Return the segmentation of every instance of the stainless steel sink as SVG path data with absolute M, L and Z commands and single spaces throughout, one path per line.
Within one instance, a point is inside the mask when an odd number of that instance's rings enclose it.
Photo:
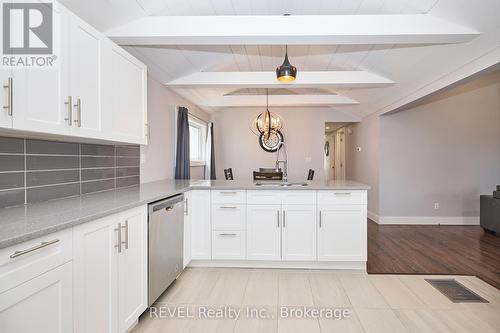
M 259 182 L 255 183 L 256 186 L 260 186 L 279 187 L 300 187 L 307 186 L 310 184 L 303 182 L 299 182 L 295 183 L 291 182 Z

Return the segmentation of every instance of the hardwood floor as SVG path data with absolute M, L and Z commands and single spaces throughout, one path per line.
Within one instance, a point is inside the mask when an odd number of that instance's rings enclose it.
M 484 233 L 480 226 L 417 226 L 379 225 L 369 219 L 368 224 L 368 256 L 367 271 L 371 274 L 449 274 L 474 275 L 500 289 L 500 236 Z

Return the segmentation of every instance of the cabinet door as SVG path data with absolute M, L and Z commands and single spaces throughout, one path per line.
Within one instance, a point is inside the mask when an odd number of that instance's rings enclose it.
M 280 245 L 280 237 L 281 223 L 280 219 L 281 211 L 281 205 L 247 205 L 247 259 L 252 260 L 281 260 Z
M 68 135 L 70 131 L 68 111 L 70 107 L 66 104 L 69 94 L 69 65 L 68 25 L 70 13 L 54 1 L 53 21 L 55 26 L 53 30 L 59 34 L 54 36 L 54 53 L 57 57 L 53 68 L 21 68 L 13 70 L 13 103 L 12 107 L 13 117 L 13 128 L 21 130 L 51 134 Z
M 147 307 L 147 215 L 145 207 L 141 207 L 132 211 L 128 212 L 126 217 L 119 216 L 119 220 L 122 224 L 122 251 L 118 256 L 118 322 L 119 332 L 126 332 L 135 322 Z
M 191 260 L 191 215 L 190 213 L 192 208 L 191 195 L 191 190 L 185 194 L 185 199 L 184 222 L 184 231 L 183 254 L 183 268 L 186 268 Z
M 72 13 L 70 20 L 69 31 L 70 68 L 69 72 L 70 84 L 70 91 L 73 98 L 73 125 L 71 131 L 72 135 L 87 137 L 101 138 L 102 116 L 101 100 L 100 95 L 102 86 L 101 81 L 101 62 L 102 40 L 104 37 L 96 30 Z
M 106 112 L 104 115 L 103 126 L 106 135 L 111 136 L 112 140 L 140 144 L 147 144 L 147 70 L 145 65 L 133 57 L 120 47 L 111 43 L 107 43 L 105 49 L 103 56 L 103 66 L 102 70 L 103 80 L 103 98 L 102 102 Z
M 117 269 L 118 239 L 117 221 L 113 218 L 108 217 L 92 222 L 82 224 L 74 228 L 73 235 L 74 257 L 73 256 L 74 274 L 74 310 L 75 332 L 117 332 L 116 318 L 118 309 L 116 300 L 118 287 L 117 280 Z
M 18 286 L 0 294 L 0 326 L 2 333 L 34 332 L 59 333 L 73 332 L 72 307 L 73 307 L 72 298 L 72 262 L 67 263 L 34 278 Z
M 191 255 L 192 259 L 211 259 L 211 238 L 210 207 L 211 207 L 210 200 L 210 191 L 206 190 L 206 191 L 200 190 L 202 191 L 192 191 L 191 196 L 192 208 L 189 213 L 191 214 L 191 226 L 192 236 L 191 241 L 192 247 L 192 251 Z
M 12 128 L 11 103 L 9 106 L 9 102 L 11 101 L 11 86 L 13 83 L 13 74 L 11 69 L 0 67 L 0 86 L 1 90 L 0 99 L 0 128 Z
M 365 205 L 343 205 L 341 206 L 320 206 L 318 213 L 319 214 L 318 233 L 318 259 L 325 261 L 367 261 L 367 214 Z
M 283 205 L 282 240 L 282 260 L 298 260 L 302 261 L 307 260 L 316 260 L 316 205 Z

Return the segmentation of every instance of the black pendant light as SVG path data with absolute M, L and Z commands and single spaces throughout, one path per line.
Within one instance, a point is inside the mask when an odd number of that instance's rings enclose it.
M 287 53 L 287 44 L 286 47 L 285 58 L 283 64 L 276 69 L 276 71 L 277 79 L 282 82 L 291 82 L 295 80 L 296 79 L 297 71 L 296 67 L 292 66 L 289 61 Z

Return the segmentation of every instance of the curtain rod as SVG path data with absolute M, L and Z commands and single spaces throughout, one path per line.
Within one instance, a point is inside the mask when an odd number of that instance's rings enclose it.
M 190 116 L 194 118 L 207 124 L 211 122 L 209 121 L 207 121 L 198 117 L 192 113 L 191 112 L 190 113 L 188 108 L 187 108 L 188 110 L 188 116 Z M 177 106 L 177 110 L 180 109 L 178 108 L 182 106 Z

